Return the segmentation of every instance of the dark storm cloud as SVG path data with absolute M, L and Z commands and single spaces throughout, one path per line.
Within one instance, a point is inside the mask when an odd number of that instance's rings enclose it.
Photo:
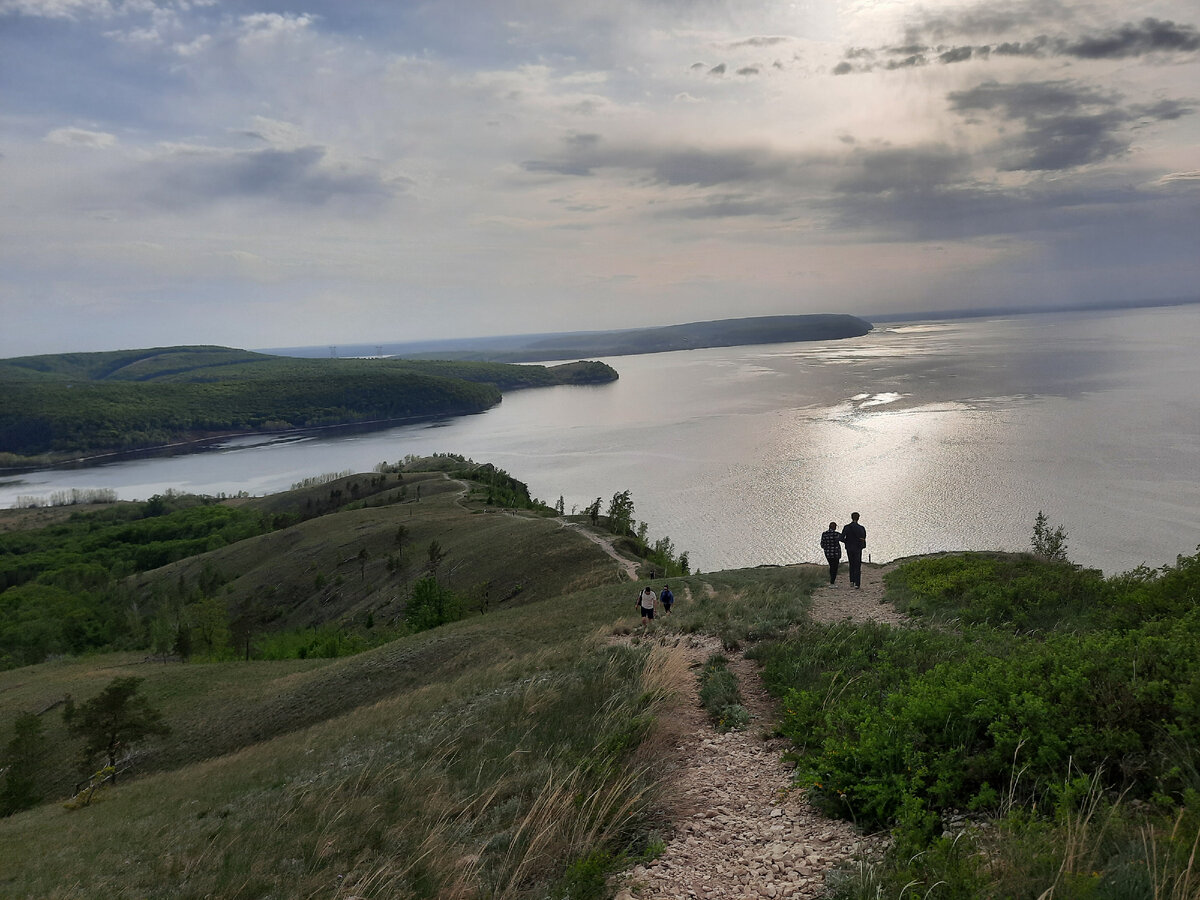
M 643 145 L 610 146 L 603 144 L 597 136 L 588 136 L 589 140 L 580 142 L 576 137 L 566 139 L 563 151 L 550 158 L 522 162 L 523 170 L 531 173 L 581 177 L 593 175 L 597 169 L 623 170 L 656 183 L 677 186 L 713 187 L 720 185 L 755 183 L 784 178 L 798 165 L 797 161 L 755 148 L 728 150 L 714 150 L 695 148 L 677 148 Z
M 1052 36 L 1041 34 L 993 43 L 943 43 L 948 36 L 1001 36 L 1027 25 L 1028 19 L 1016 13 L 967 13 L 957 18 L 939 17 L 908 27 L 904 45 L 875 48 L 849 48 L 844 55 L 844 60 L 833 69 L 835 75 L 927 64 L 932 59 L 942 64 L 953 64 L 975 59 L 988 59 L 991 55 L 1037 57 L 1056 56 L 1092 60 L 1189 53 L 1200 50 L 1200 32 L 1194 26 L 1150 18 L 1082 36 Z M 905 56 L 902 62 L 880 62 L 876 56 Z
M 969 172 L 969 159 L 966 155 L 944 146 L 890 148 L 854 149 L 844 165 L 852 171 L 836 185 L 836 190 L 844 194 L 881 194 L 889 192 L 924 193 L 960 182 Z
M 1068 81 L 1005 83 L 988 82 L 964 91 L 951 92 L 948 97 L 952 111 L 977 119 L 978 114 L 985 113 L 1003 123 L 1018 122 L 1024 127 L 1019 133 L 1008 133 L 1000 142 L 1003 158 L 999 168 L 1011 171 L 1059 171 L 1111 159 L 1126 154 L 1132 143 L 1132 130 L 1140 125 L 1179 118 L 1193 110 L 1179 101 L 1166 100 L 1150 105 L 1122 105 L 1122 97 Z
M 1090 59 L 1109 58 L 1122 58 L 1160 52 L 1189 52 L 1200 49 L 1200 32 L 1190 25 L 1178 25 L 1173 22 L 1146 18 L 1137 24 L 1127 24 L 1111 31 L 1086 37 L 1063 47 L 1062 52 L 1067 55 Z
M 1088 86 L 1066 81 L 1026 82 L 1004 84 L 992 81 L 986 82 L 968 90 L 951 92 L 947 96 L 953 110 L 957 112 L 986 111 L 995 112 L 1009 119 L 1029 119 L 1033 117 L 1074 112 L 1089 107 L 1112 107 L 1118 99 Z
M 380 203 L 396 193 L 399 185 L 388 183 L 376 176 L 346 172 L 322 166 L 327 151 L 320 147 L 306 147 L 290 150 L 269 150 L 229 153 L 209 151 L 180 152 L 151 164 L 138 172 L 139 194 L 154 204 L 171 210 L 205 205 L 214 201 L 234 199 L 269 200 L 289 205 L 321 206 L 340 201 L 371 204 Z

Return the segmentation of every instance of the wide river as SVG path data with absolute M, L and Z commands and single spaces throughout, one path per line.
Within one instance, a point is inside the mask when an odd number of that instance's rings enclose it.
M 839 341 L 712 349 L 609 359 L 621 380 L 607 386 L 537 389 L 507 394 L 499 406 L 481 415 L 365 433 L 232 441 L 208 452 L 34 473 L 0 482 L 0 507 L 74 488 L 113 488 L 122 499 L 141 499 L 171 489 L 210 494 L 279 492 L 307 476 L 346 470 L 368 471 L 378 462 L 445 450 L 494 463 L 529 484 L 533 493 L 551 505 L 561 494 L 569 511 L 628 488 L 652 538 L 667 535 L 702 570 L 819 560 L 818 536 L 832 519 L 841 524 L 857 509 L 868 532 L 868 550 L 874 562 L 945 549 L 1027 549 L 1034 517 L 1043 509 L 1052 523 L 1066 526 L 1072 560 L 1113 573 L 1144 563 L 1156 567 L 1197 551 L 1200 530 L 1200 305 L 1107 313 L 1049 314 L 882 325 L 865 337 Z

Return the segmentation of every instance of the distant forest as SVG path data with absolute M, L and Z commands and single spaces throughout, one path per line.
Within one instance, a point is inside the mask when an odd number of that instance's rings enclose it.
M 280 431 L 322 426 L 470 414 L 500 403 L 502 391 L 531 387 L 610 382 L 618 373 L 603 363 L 583 362 L 554 367 L 505 365 L 489 363 L 382 359 L 295 359 L 221 347 L 193 346 L 143 350 L 37 356 L 0 360 L 0 466 L 38 463 L 104 453 L 137 450 L 228 434 Z
M 863 319 L 843 314 L 748 317 L 627 330 L 521 335 L 403 344 L 353 345 L 341 349 L 355 354 L 382 353 L 412 359 L 475 360 L 513 363 L 630 355 L 716 347 L 840 339 L 861 336 L 870 332 L 873 326 Z M 313 356 L 325 352 L 325 348 L 297 347 L 274 351 L 296 356 Z

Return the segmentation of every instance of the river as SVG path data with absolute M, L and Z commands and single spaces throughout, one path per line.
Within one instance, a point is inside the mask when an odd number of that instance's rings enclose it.
M 170 489 L 212 494 L 281 491 L 307 476 L 344 470 L 369 471 L 376 463 L 439 451 L 457 452 L 505 468 L 549 504 L 562 495 L 568 510 L 628 489 L 653 538 L 668 534 L 700 570 L 819 560 L 818 537 L 832 519 L 842 525 L 857 510 L 868 532 L 868 552 L 875 562 L 943 549 L 1026 549 L 1037 511 L 1066 528 L 1071 559 L 1113 573 L 1144 563 L 1155 568 L 1200 545 L 1200 305 L 1100 313 L 1044 314 L 882 325 L 865 337 L 838 341 L 710 349 L 607 359 L 622 376 L 611 385 L 538 389 L 509 393 L 498 407 L 479 415 L 365 433 L 232 440 L 206 452 L 28 474 L 0 482 L 0 506 L 75 488 L 111 488 L 123 499 L 142 499 Z

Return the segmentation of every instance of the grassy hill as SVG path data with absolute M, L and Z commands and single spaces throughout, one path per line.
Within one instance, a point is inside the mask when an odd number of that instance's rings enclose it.
M 74 897 L 459 896 L 592 895 L 614 864 L 653 851 L 660 839 L 653 722 L 670 707 L 673 684 L 683 677 L 647 646 L 611 647 L 610 636 L 632 625 L 635 590 L 609 555 L 555 518 L 533 511 L 497 512 L 479 502 L 494 484 L 478 483 L 474 499 L 442 472 L 404 472 L 340 477 L 242 505 L 280 516 L 359 483 L 361 497 L 334 511 L 130 578 L 144 602 L 203 576 L 232 612 L 248 597 L 286 597 L 276 628 L 292 622 L 383 620 L 394 608 L 389 592 L 401 593 L 429 564 L 421 545 L 436 540 L 447 551 L 437 576 L 454 586 L 495 585 L 490 602 L 456 623 L 399 637 L 347 658 L 185 662 L 140 651 L 57 659 L 0 673 L 0 736 L 9 734 L 18 713 L 36 712 L 46 732 L 38 785 L 47 802 L 0 821 L 0 841 L 7 862 L 0 876 L 0 896 Z M 141 692 L 163 715 L 171 733 L 137 746 L 129 773 L 85 808 L 69 810 L 60 802 L 81 780 L 74 758 L 79 746 L 59 714 L 64 696 L 82 702 L 123 675 L 143 678 Z M 783 623 L 798 621 L 815 575 L 766 570 L 675 580 L 680 595 L 695 593 L 694 625 L 736 629 L 716 607 L 746 608 Z M 385 558 L 403 524 L 414 570 L 389 569 Z M 336 600 L 312 576 L 349 559 Z
M 602 363 L 580 362 L 552 367 L 488 363 L 375 359 L 294 359 L 220 347 L 173 347 L 144 350 L 28 357 L 0 360 L 0 460 L 12 465 L 82 455 L 135 450 L 235 433 L 268 432 L 355 423 L 376 423 L 480 412 L 500 402 L 502 391 L 565 384 L 592 384 L 615 380 L 616 372 Z
M 191 659 L 147 651 L 68 655 L 0 672 L 0 742 L 31 712 L 44 733 L 34 759 L 41 802 L 0 821 L 0 898 L 330 897 L 600 898 L 610 871 L 654 856 L 672 835 L 663 793 L 679 735 L 668 726 L 686 670 L 672 649 L 695 633 L 716 635 L 727 650 L 747 647 L 779 702 L 777 722 L 754 725 L 790 740 L 798 785 L 821 810 L 891 834 L 891 855 L 855 866 L 829 883 L 834 900 L 922 896 L 1196 899 L 1200 818 L 1200 552 L 1159 570 L 1141 569 L 1114 577 L 1030 554 L 954 553 L 902 561 L 885 576 L 889 599 L 913 618 L 911 627 L 807 621 L 809 598 L 822 577 L 817 566 L 768 567 L 670 578 L 679 602 L 671 618 L 633 640 L 635 587 L 600 547 L 533 501 L 519 508 L 520 491 L 491 468 L 448 456 L 398 471 L 320 478 L 285 494 L 221 505 L 269 528 L 122 578 L 118 601 L 130 635 L 162 611 L 200 615 L 214 607 L 255 624 L 245 635 L 255 648 L 312 626 L 378 637 L 342 655 L 244 659 L 235 640 Z M 82 743 L 59 713 L 68 694 L 79 705 L 125 675 L 141 678 L 140 692 L 160 711 L 171 733 L 136 743 L 123 763 L 132 767 L 85 805 L 63 803 L 84 775 L 75 760 Z M 459 596 L 461 619 L 418 630 L 406 627 L 420 584 L 435 579 Z M 208 528 L 209 506 L 168 500 L 125 525 Z M 69 583 L 50 568 L 1 594 Z M 38 524 L 52 530 L 108 523 L 86 518 Z M 8 744 L 0 766 L 22 757 Z M 197 642 L 206 623 L 187 620 Z

